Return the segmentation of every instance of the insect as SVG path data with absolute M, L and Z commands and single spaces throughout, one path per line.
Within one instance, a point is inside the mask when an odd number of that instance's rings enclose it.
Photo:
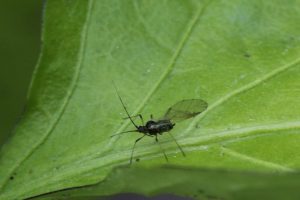
M 112 137 L 122 134 L 132 132 L 138 132 L 144 135 L 135 140 L 134 145 L 131 152 L 130 165 L 132 162 L 134 150 L 137 143 L 146 136 L 155 137 L 155 141 L 159 144 L 160 148 L 162 151 L 167 162 L 168 162 L 168 158 L 158 139 L 158 135 L 161 135 L 166 132 L 170 135 L 180 150 L 183 156 L 186 156 L 183 150 L 174 137 L 169 131 L 172 130 L 176 123 L 181 121 L 187 119 L 191 118 L 201 113 L 207 109 L 208 105 L 204 100 L 198 99 L 190 99 L 182 100 L 178 102 L 169 108 L 168 108 L 163 117 L 162 117 L 157 120 L 153 119 L 153 114 L 150 115 L 150 120 L 144 123 L 143 115 L 139 114 L 132 116 L 130 116 L 128 111 L 122 99 L 117 90 L 115 85 L 115 89 L 124 110 L 125 110 L 127 117 L 123 119 L 129 119 L 133 125 L 134 125 L 135 129 L 118 133 L 111 136 Z M 138 125 L 132 120 L 136 117 L 139 117 L 141 121 L 142 125 Z

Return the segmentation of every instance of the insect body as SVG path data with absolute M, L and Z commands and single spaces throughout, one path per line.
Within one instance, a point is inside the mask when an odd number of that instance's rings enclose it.
M 130 116 L 124 103 L 118 92 L 117 93 L 120 101 L 127 115 L 125 119 L 129 119 L 136 129 L 122 132 L 111 136 L 112 137 L 117 135 L 126 133 L 131 132 L 138 132 L 144 135 L 137 139 L 136 140 L 132 149 L 130 160 L 130 164 L 132 163 L 133 155 L 134 150 L 136 143 L 146 136 L 155 137 L 155 140 L 159 145 L 163 153 L 166 160 L 168 161 L 168 157 L 166 156 L 165 152 L 161 146 L 158 139 L 158 135 L 162 135 L 163 133 L 168 132 L 168 133 L 177 145 L 184 157 L 185 156 L 184 152 L 173 136 L 169 131 L 175 126 L 175 123 L 195 116 L 206 110 L 208 104 L 204 100 L 198 99 L 189 99 L 180 101 L 175 104 L 168 109 L 163 117 L 157 120 L 154 120 L 152 114 L 150 117 L 151 119 L 144 124 L 143 116 L 140 114 L 134 116 Z M 136 117 L 139 117 L 143 125 L 137 125 L 132 119 Z
M 137 131 L 146 134 L 153 135 L 162 134 L 163 132 L 167 132 L 171 130 L 175 125 L 174 123 L 173 123 L 169 120 L 161 120 L 155 121 L 151 120 L 147 122 L 145 126 L 138 126 Z

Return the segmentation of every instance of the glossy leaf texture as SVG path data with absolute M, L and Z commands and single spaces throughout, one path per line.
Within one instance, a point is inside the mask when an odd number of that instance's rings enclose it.
M 300 165 L 299 146 L 300 112 L 299 90 L 300 86 L 300 0 L 290 0 L 284 4 L 280 1 L 236 1 L 200 1 L 196 0 L 174 1 L 103 0 L 99 1 L 60 0 L 47 2 L 45 8 L 42 51 L 33 79 L 26 110 L 12 137 L 2 149 L 0 156 L 0 199 L 21 199 L 73 187 L 95 184 L 104 180 L 114 167 L 128 164 L 133 142 L 142 135 L 138 133 L 129 133 L 111 138 L 113 134 L 134 128 L 128 120 L 121 120 L 126 116 L 112 84 L 114 82 L 131 115 L 141 113 L 147 121 L 152 113 L 155 119 L 161 117 L 171 105 L 184 99 L 202 99 L 209 103 L 207 110 L 194 118 L 176 124 L 172 132 L 178 142 L 183 148 L 188 157 L 183 157 L 173 140 L 166 132 L 159 139 L 169 158 L 169 164 L 186 170 L 188 168 L 203 168 L 276 173 L 296 171 Z M 163 154 L 153 138 L 146 137 L 138 143 L 134 155 L 139 161 L 132 164 L 142 168 L 157 169 L 166 163 Z M 126 170 L 121 170 L 120 177 L 126 177 Z M 143 178 L 139 183 L 136 187 L 143 187 Z M 170 181 L 170 187 L 177 182 Z

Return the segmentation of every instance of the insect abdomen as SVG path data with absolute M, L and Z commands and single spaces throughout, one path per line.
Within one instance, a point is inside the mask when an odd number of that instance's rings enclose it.
M 167 132 L 171 130 L 173 128 L 174 124 L 173 124 L 168 120 L 162 120 L 155 122 L 153 121 L 149 123 L 146 124 L 148 125 L 146 125 L 150 134 L 155 134 L 160 133 Z

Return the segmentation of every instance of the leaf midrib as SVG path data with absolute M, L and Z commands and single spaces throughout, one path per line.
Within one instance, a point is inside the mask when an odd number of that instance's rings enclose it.
M 48 186 L 49 183 L 54 184 L 55 181 L 60 180 L 66 180 L 74 175 L 74 170 L 78 174 L 85 173 L 97 169 L 112 166 L 116 164 L 120 166 L 120 163 L 128 163 L 128 156 L 130 153 L 130 148 L 129 150 L 114 152 L 106 155 L 97 159 L 94 157 L 88 164 L 88 159 L 78 161 L 76 165 L 76 169 L 74 169 L 74 162 L 72 166 L 67 164 L 63 174 L 58 174 L 55 178 L 53 183 L 51 183 L 51 177 L 47 182 L 43 181 L 50 175 L 46 174 L 26 183 L 28 184 L 22 188 L 25 189 L 28 185 L 28 191 L 32 190 L 31 185 L 38 183 L 38 187 Z M 207 136 L 202 136 L 190 138 L 184 140 L 180 140 L 181 144 L 188 145 L 185 149 L 186 152 L 190 150 L 195 151 L 193 147 L 196 143 L 198 149 L 205 145 L 206 146 L 215 144 L 220 142 L 220 139 L 223 143 L 225 138 L 229 139 L 236 138 L 238 135 L 240 140 L 243 137 L 253 136 L 253 133 L 260 131 L 255 135 L 263 135 L 268 130 L 277 130 L 275 131 L 283 130 L 296 129 L 300 129 L 300 124 L 299 120 L 294 122 L 277 124 L 270 125 L 270 124 L 262 126 L 255 126 L 241 129 L 237 129 L 229 131 L 225 131 L 217 133 Z M 243 160 L 247 159 L 250 163 L 252 160 L 256 164 L 278 170 L 285 171 L 293 171 L 293 169 L 282 166 L 279 164 L 261 160 L 244 155 L 235 156 L 235 158 Z M 154 155 L 155 151 L 154 153 L 141 154 L 139 155 L 147 158 L 152 157 L 159 157 L 162 155 Z M 146 149 L 152 148 L 147 146 L 139 148 L 146 152 L 150 152 Z M 178 152 L 178 149 L 173 150 L 167 152 L 169 153 L 174 153 Z M 228 150 L 227 153 L 230 151 L 232 154 L 232 150 Z M 100 162 L 102 165 L 98 166 Z M 14 194 L 17 191 L 13 191 Z

